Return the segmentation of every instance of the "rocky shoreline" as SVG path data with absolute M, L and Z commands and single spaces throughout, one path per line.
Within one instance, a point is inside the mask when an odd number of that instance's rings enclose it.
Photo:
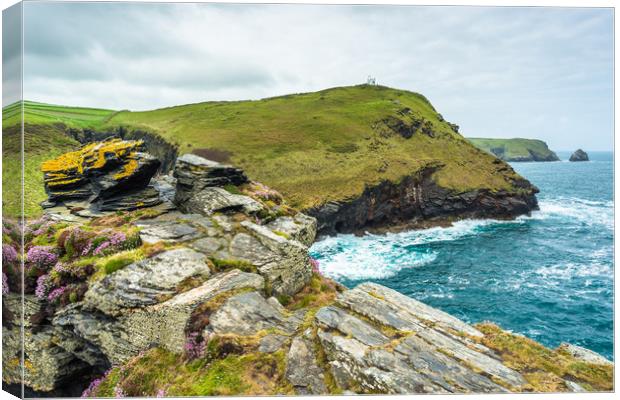
M 160 206 L 134 203 L 135 211 L 103 211 L 89 193 L 90 210 L 61 203 L 47 210 L 48 216 L 28 229 L 24 321 L 19 321 L 21 298 L 15 275 L 9 275 L 3 297 L 3 383 L 12 384 L 21 382 L 20 341 L 22 326 L 25 335 L 25 386 L 39 394 L 71 395 L 84 389 L 86 397 L 237 394 L 464 393 L 496 393 L 512 391 L 564 391 L 611 390 L 612 366 L 605 360 L 579 347 L 551 350 L 488 325 L 473 326 L 383 286 L 367 282 L 350 290 L 320 275 L 316 263 L 307 252 L 320 229 L 315 218 L 290 208 L 278 193 L 248 178 L 241 169 L 185 154 L 175 161 L 174 175 L 146 183 L 139 167 L 132 170 L 143 184 L 159 192 Z M 63 164 L 65 170 L 46 170 L 69 185 L 76 179 L 88 188 L 100 188 L 101 177 L 117 176 L 116 183 L 134 179 L 117 173 L 133 160 L 147 158 L 132 151 L 118 152 L 118 148 L 136 148 L 137 143 L 112 141 L 117 161 L 103 168 L 103 161 L 113 159 L 97 144 L 80 156 L 99 168 L 96 179 L 83 170 L 67 177 L 72 164 Z M 557 369 L 521 367 L 518 350 L 501 347 L 512 340 L 545 356 Z M 424 178 L 406 187 L 423 188 L 419 198 L 433 200 L 433 189 Z M 494 206 L 522 210 L 533 205 L 524 199 Z M 483 194 L 451 203 L 464 205 L 483 202 Z M 170 369 L 174 375 L 162 382 L 148 380 Z M 444 206 L 422 207 L 426 212 L 445 210 Z M 416 207 L 433 202 L 417 200 Z M 102 375 L 86 388 L 87 381 Z M 115 188 L 108 178 L 106 188 Z
M 521 190 L 512 192 L 501 191 L 478 190 L 459 193 L 451 192 L 437 185 L 432 176 L 441 166 L 432 165 L 426 168 L 414 176 L 407 176 L 397 183 L 385 181 L 374 187 L 367 187 L 360 197 L 348 201 L 327 203 L 321 207 L 304 211 L 318 220 L 318 235 L 334 235 L 339 233 L 392 232 L 448 225 L 455 220 L 473 218 L 511 219 L 538 209 L 536 195 L 538 189 L 526 180 L 513 183 Z
M 318 235 L 334 235 L 340 233 L 352 233 L 356 234 L 394 232 L 412 229 L 423 229 L 435 226 L 448 226 L 454 221 L 464 219 L 512 219 L 521 215 L 527 215 L 538 208 L 536 196 L 538 189 L 527 180 L 521 179 L 517 182 L 510 182 L 518 189 L 513 191 L 476 190 L 461 192 L 456 192 L 442 188 L 433 180 L 433 174 L 442 168 L 441 164 L 432 163 L 415 174 L 403 177 L 399 182 L 384 181 L 375 186 L 367 187 L 359 197 L 337 202 L 329 202 L 319 207 L 301 210 L 305 213 L 316 218 L 318 222 Z M 163 174 L 171 173 L 178 155 L 178 147 L 167 142 L 156 134 L 140 130 L 128 130 L 121 127 L 109 132 L 86 131 L 71 129 L 67 130 L 67 134 L 84 144 L 99 140 L 115 138 L 126 140 L 139 140 L 144 143 L 145 151 L 156 156 L 160 163 L 158 171 Z M 506 165 L 502 171 L 511 173 L 511 167 Z

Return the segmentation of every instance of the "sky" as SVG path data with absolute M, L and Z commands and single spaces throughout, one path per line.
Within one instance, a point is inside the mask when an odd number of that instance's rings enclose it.
M 613 143 L 613 13 L 612 9 L 563 8 L 277 5 L 193 4 L 52 3 L 26 2 L 24 8 L 24 99 L 66 105 L 141 110 L 212 100 L 254 99 L 363 83 L 370 74 L 381 85 L 423 93 L 446 119 L 459 125 L 465 137 L 520 137 L 544 139 L 553 150 L 612 150 Z

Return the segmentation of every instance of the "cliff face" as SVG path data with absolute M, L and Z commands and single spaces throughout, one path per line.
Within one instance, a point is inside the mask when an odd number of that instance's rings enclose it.
M 496 159 L 493 155 L 479 150 L 459 134 L 458 126 L 445 120 L 425 97 L 417 93 L 380 86 L 361 85 L 350 87 L 338 87 L 311 93 L 296 94 L 254 101 L 208 102 L 140 112 L 83 109 L 26 103 L 24 114 L 27 123 L 48 126 L 61 122 L 75 133 L 74 137 L 81 141 L 98 140 L 110 133 L 126 139 L 142 139 L 148 151 L 161 161 L 161 171 L 169 171 L 177 154 L 192 153 L 202 155 L 243 168 L 249 175 L 282 193 L 291 204 L 301 210 L 317 209 L 331 203 L 347 203 L 363 196 L 366 189 L 389 183 L 397 185 L 408 176 L 417 176 L 431 165 L 441 165 L 430 178 L 450 196 L 468 193 L 499 193 L 518 194 L 522 189 L 511 184 L 519 175 L 495 163 Z M 27 153 L 36 150 L 33 146 L 25 148 Z
M 367 283 L 350 290 L 322 276 L 307 251 L 317 232 L 316 220 L 287 206 L 278 193 L 261 184 L 249 181 L 242 170 L 187 154 L 176 161 L 176 194 L 165 193 L 164 203 L 174 200 L 167 208 L 148 208 L 119 215 L 107 212 L 97 218 L 81 217 L 53 211 L 46 217 L 30 223 L 26 240 L 26 280 L 20 282 L 19 261 L 3 248 L 3 377 L 5 384 L 19 383 L 23 366 L 28 389 L 68 396 L 84 389 L 84 396 L 175 396 L 358 393 L 480 393 L 541 390 L 554 391 L 611 390 L 613 367 L 588 353 L 587 361 L 580 361 L 577 347 L 568 351 L 552 350 L 510 335 L 493 326 L 475 327 L 380 285 Z M 20 329 L 24 330 L 25 362 L 20 366 Z M 17 238 L 17 228 L 4 221 L 6 237 Z M 20 321 L 21 289 L 25 292 L 25 319 Z M 533 354 L 545 354 L 539 365 L 533 365 Z M 515 352 L 527 347 L 525 355 Z
M 366 188 L 360 197 L 347 201 L 329 203 L 320 207 L 307 210 L 307 213 L 317 218 L 319 234 L 333 235 L 339 233 L 346 233 L 370 231 L 389 231 L 425 227 L 435 224 L 440 224 L 463 218 L 512 218 L 538 209 L 536 194 L 539 190 L 525 179 L 511 182 L 520 190 L 508 191 L 494 191 L 483 189 L 458 193 L 439 186 L 433 179 L 433 174 L 442 166 L 432 165 L 413 176 L 406 176 L 399 183 L 385 181 L 376 186 Z

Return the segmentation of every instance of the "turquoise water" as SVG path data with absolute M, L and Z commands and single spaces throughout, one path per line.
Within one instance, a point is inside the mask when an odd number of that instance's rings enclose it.
M 514 163 L 513 167 L 542 190 L 538 195 L 540 210 L 527 217 L 520 217 L 514 221 L 472 220 L 461 221 L 448 228 L 435 228 L 394 234 L 365 236 L 341 235 L 320 240 L 311 249 L 313 256 L 319 260 L 321 272 L 350 287 L 365 281 L 380 283 L 472 323 L 490 320 L 511 331 L 520 333 L 551 347 L 568 342 L 586 347 L 613 359 L 613 153 L 591 153 L 592 162 Z M 565 160 L 567 154 L 559 154 Z

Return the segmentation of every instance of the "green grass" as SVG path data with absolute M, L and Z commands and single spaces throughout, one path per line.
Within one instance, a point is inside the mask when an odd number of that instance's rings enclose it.
M 24 161 L 24 208 L 26 216 L 36 216 L 42 213 L 39 203 L 47 198 L 43 183 L 43 175 L 40 169 L 41 163 L 46 160 L 57 156 L 75 148 L 79 143 L 64 134 L 64 127 L 57 125 L 26 125 L 24 131 L 24 148 L 27 149 Z M 19 187 L 21 180 L 20 131 L 18 126 L 3 129 L 2 161 L 3 201 L 3 215 L 15 217 L 20 215 L 20 191 Z
M 97 128 L 116 112 L 113 110 L 97 109 L 93 108 L 73 107 L 46 104 L 29 101 L 24 101 L 24 118 L 25 122 L 33 125 L 46 125 L 63 124 L 72 128 Z M 20 124 L 21 120 L 21 110 L 20 103 L 13 103 L 3 109 L 3 127 L 7 127 Z
M 293 207 L 304 209 L 320 205 L 326 202 L 350 199 L 357 196 L 369 185 L 375 185 L 385 180 L 396 182 L 430 165 L 443 165 L 432 177 L 439 185 L 460 192 L 483 188 L 494 190 L 517 190 L 510 181 L 517 175 L 494 162 L 495 158 L 471 145 L 466 139 L 452 130 L 448 122 L 444 121 L 424 96 L 416 93 L 379 86 L 360 85 L 328 89 L 317 92 L 283 96 L 254 101 L 208 102 L 178 106 L 143 112 L 118 111 L 54 106 L 29 102 L 25 103 L 25 119 L 27 124 L 63 124 L 68 127 L 108 130 L 121 126 L 131 129 L 141 129 L 158 134 L 170 142 L 178 144 L 181 153 L 206 150 L 228 155 L 230 163 L 244 168 L 250 177 L 279 191 Z M 424 120 L 432 126 L 434 138 L 421 133 L 421 129 L 409 140 L 396 133 L 391 133 L 380 121 L 397 118 L 407 123 Z M 34 197 L 38 201 L 43 200 L 39 189 Z M 39 178 L 26 177 L 29 182 L 40 182 Z M 27 146 L 26 155 L 37 150 Z M 16 120 L 10 114 L 5 123 Z M 29 170 L 27 176 L 38 172 Z
M 543 160 L 547 159 L 551 160 L 558 159 L 554 152 L 550 150 L 545 142 L 537 139 L 524 139 L 520 138 L 508 139 L 474 138 L 468 138 L 475 146 L 485 151 L 496 155 L 500 158 L 507 161 L 516 161 L 530 159 L 539 160 Z
M 293 394 L 292 387 L 284 381 L 285 365 L 285 355 L 283 351 L 267 354 L 255 352 L 239 355 L 229 355 L 224 358 L 211 360 L 207 358 L 187 361 L 184 357 L 159 348 L 153 348 L 143 356 L 132 359 L 121 368 L 117 367 L 106 377 L 95 392 L 96 397 L 114 397 L 115 390 L 120 389 L 128 396 L 148 396 L 153 397 L 162 389 L 167 396 L 212 396 Z
M 505 365 L 522 373 L 529 385 L 525 389 L 541 392 L 549 392 L 568 391 L 563 379 L 569 379 L 583 386 L 587 391 L 613 391 L 613 365 L 597 365 L 584 362 L 575 358 L 571 355 L 561 351 L 549 349 L 528 338 L 511 334 L 491 323 L 483 323 L 476 326 L 485 336 L 480 340 L 482 344 L 496 351 L 501 357 Z

